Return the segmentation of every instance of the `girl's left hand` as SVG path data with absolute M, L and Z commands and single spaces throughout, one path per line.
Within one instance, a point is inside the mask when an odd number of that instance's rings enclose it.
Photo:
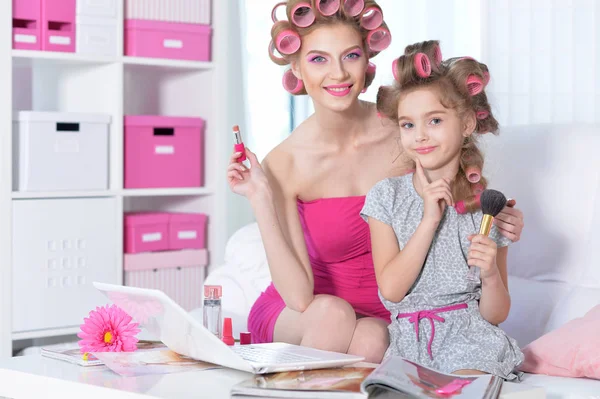
M 524 225 L 523 213 L 518 209 L 514 208 L 516 201 L 512 199 L 508 201 L 507 205 L 494 219 L 494 223 L 502 235 L 510 239 L 513 243 L 519 241 Z
M 476 266 L 481 269 L 480 278 L 484 279 L 493 275 L 498 272 L 496 261 L 497 247 L 496 243 L 490 237 L 480 234 L 475 235 L 469 235 L 468 240 L 472 242 L 468 253 L 467 262 L 469 266 Z

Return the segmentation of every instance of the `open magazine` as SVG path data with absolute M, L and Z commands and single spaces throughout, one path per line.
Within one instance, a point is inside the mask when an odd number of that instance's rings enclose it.
M 233 386 L 231 396 L 292 398 L 359 399 L 413 398 L 415 399 L 428 398 L 495 399 L 499 396 L 503 380 L 498 377 L 490 375 L 461 376 L 442 373 L 398 357 L 388 357 L 376 369 L 365 367 L 347 367 L 334 369 L 288 372 L 255 377 Z

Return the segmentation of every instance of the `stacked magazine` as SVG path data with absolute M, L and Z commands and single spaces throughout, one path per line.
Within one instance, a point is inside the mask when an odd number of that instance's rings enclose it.
M 346 399 L 428 398 L 495 399 L 499 396 L 503 381 L 500 377 L 490 375 L 462 376 L 442 373 L 398 357 L 388 357 L 376 369 L 365 367 L 347 367 L 334 369 L 288 372 L 255 377 L 234 386 L 231 392 L 233 397 L 317 398 Z

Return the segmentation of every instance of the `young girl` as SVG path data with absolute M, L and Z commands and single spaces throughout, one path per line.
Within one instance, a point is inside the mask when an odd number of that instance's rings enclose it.
M 507 287 L 507 246 L 510 242 L 494 226 L 489 237 L 477 234 L 483 214 L 478 208 L 478 193 L 486 187 L 486 181 L 470 175 L 468 165 L 483 166 L 483 158 L 476 146 L 476 135 L 496 131 L 498 125 L 491 112 L 484 89 L 489 77 L 487 67 L 468 57 L 442 61 L 438 41 L 431 41 L 408 46 L 404 55 L 394 62 L 395 86 L 381 88 L 378 95 L 377 107 L 381 115 L 398 122 L 404 154 L 415 161 L 416 173 L 381 180 L 369 191 L 361 215 L 369 224 L 372 241 L 372 251 L 380 298 L 391 314 L 392 322 L 389 327 L 390 343 L 386 355 L 397 355 L 444 372 L 460 374 L 489 373 L 514 380 L 513 370 L 523 361 L 523 355 L 516 342 L 496 326 L 507 318 L 510 306 L 510 298 Z M 466 276 L 471 265 L 481 269 L 480 282 L 472 282 Z

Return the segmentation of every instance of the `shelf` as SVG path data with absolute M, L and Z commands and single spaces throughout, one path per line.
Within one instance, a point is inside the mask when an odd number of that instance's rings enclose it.
M 48 62 L 74 64 L 105 64 L 114 63 L 119 61 L 117 57 L 97 56 L 82 55 L 74 53 L 28 50 L 16 50 L 12 49 L 12 57 L 22 63 L 28 64 L 38 62 Z
M 31 331 L 12 333 L 12 340 L 18 340 L 31 339 L 49 337 L 69 335 L 76 335 L 80 330 L 80 326 L 76 326 L 72 327 L 60 328 L 55 329 L 43 330 Z
M 117 192 L 111 191 L 57 191 L 53 192 L 12 192 L 12 199 L 40 199 L 63 198 L 82 198 L 105 197 L 115 196 Z
M 124 56 L 123 59 L 124 64 L 129 65 L 147 66 L 179 69 L 212 70 L 215 65 L 211 62 L 189 61 L 185 60 L 162 59 L 156 58 L 134 57 Z
M 162 196 L 203 196 L 212 195 L 214 191 L 209 188 L 200 187 L 198 188 L 169 188 L 147 189 L 126 189 L 122 191 L 122 195 L 128 197 L 139 197 Z

